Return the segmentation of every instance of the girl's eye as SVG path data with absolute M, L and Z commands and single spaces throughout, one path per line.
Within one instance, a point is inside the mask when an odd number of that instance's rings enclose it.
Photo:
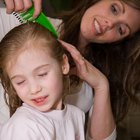
M 118 13 L 118 9 L 117 6 L 113 4 L 111 7 L 111 12 L 115 15 L 119 14 Z
M 47 75 L 48 73 L 47 72 L 45 73 L 40 74 L 37 76 L 43 77 Z
M 18 82 L 15 84 L 19 85 L 23 84 L 25 81 L 25 80 Z

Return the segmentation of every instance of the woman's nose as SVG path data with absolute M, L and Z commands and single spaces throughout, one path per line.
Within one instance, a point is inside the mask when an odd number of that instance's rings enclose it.
M 110 30 L 111 29 L 117 25 L 117 20 L 113 19 L 105 19 L 104 22 L 103 28 L 106 32 L 106 30 Z

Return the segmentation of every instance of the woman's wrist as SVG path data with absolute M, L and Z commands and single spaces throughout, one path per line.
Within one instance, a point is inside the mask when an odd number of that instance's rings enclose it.
M 100 80 L 96 86 L 94 86 L 94 93 L 97 95 L 104 94 L 105 95 L 109 95 L 110 91 L 109 93 L 109 83 L 106 77 L 102 78 L 104 79 L 100 79 Z

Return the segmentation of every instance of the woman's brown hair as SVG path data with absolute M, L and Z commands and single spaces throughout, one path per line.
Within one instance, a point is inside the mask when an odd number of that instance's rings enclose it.
M 126 114 L 127 114 L 129 107 L 132 103 L 139 103 L 137 96 L 140 92 L 140 31 L 139 31 L 130 37 L 118 42 L 109 44 L 108 43 L 100 44 L 95 43 L 91 43 L 86 46 L 86 50 L 83 55 L 90 62 L 95 66 L 102 72 L 105 74 L 109 81 L 110 85 L 110 92 L 112 108 L 114 116 L 117 122 L 123 119 Z M 78 43 L 80 29 L 80 25 L 82 17 L 84 13 L 88 8 L 94 4 L 102 0 L 81 0 L 75 7 L 72 11 L 67 12 L 61 16 L 60 17 L 63 21 L 62 26 L 61 24 L 62 31 L 60 35 L 60 38 L 65 41 L 72 44 L 77 47 Z M 140 0 L 122 0 L 122 1 L 138 10 L 140 10 Z M 69 59 L 71 63 L 73 61 L 71 57 Z M 73 66 L 73 63 L 70 65 Z M 73 79 L 76 80 L 77 78 Z

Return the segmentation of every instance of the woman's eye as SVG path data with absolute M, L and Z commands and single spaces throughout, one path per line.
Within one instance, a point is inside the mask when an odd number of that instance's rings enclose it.
M 123 31 L 121 27 L 121 25 L 118 29 L 119 34 L 122 35 L 123 35 Z
M 45 73 L 40 74 L 37 76 L 43 77 L 47 75 L 48 73 L 47 72 Z
M 119 14 L 118 13 L 118 9 L 116 5 L 112 5 L 111 8 L 111 12 L 115 15 Z
M 122 35 L 126 34 L 127 27 L 125 25 L 121 24 L 120 26 L 119 24 L 117 31 L 118 29 L 119 34 Z

